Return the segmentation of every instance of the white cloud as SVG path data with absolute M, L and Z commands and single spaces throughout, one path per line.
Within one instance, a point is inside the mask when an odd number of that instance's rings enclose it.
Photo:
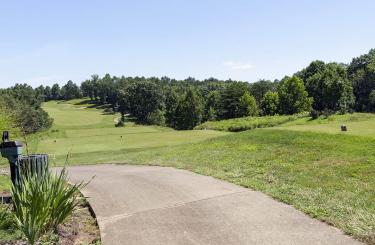
M 226 67 L 227 67 L 232 70 L 248 70 L 253 68 L 253 65 L 251 63 L 241 62 L 227 61 L 222 64 Z

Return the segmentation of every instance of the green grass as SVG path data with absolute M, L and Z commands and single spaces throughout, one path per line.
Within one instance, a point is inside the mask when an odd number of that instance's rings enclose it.
M 109 159 L 114 155 L 120 155 L 125 152 L 133 150 L 185 144 L 202 141 L 211 138 L 228 134 L 229 133 L 210 130 L 202 131 L 178 131 L 163 127 L 135 125 L 133 122 L 127 122 L 125 127 L 121 128 L 117 128 L 114 126 L 119 114 L 104 114 L 102 108 L 97 109 L 94 105 L 88 103 L 85 101 L 76 100 L 65 102 L 57 102 L 53 101 L 44 104 L 44 108 L 54 120 L 54 125 L 52 129 L 47 132 L 32 136 L 29 144 L 31 152 L 46 153 L 50 154 L 53 161 L 61 164 L 64 160 L 68 152 L 70 152 L 70 162 L 90 163 L 97 162 L 98 151 L 101 159 Z
M 296 120 L 308 116 L 305 114 L 297 114 L 299 115 L 281 116 L 278 115 L 274 116 L 252 117 L 237 118 L 217 121 L 209 121 L 202 124 L 196 127 L 195 129 L 201 129 L 199 130 L 207 129 L 223 131 L 237 132 L 249 130 L 257 128 L 261 128 L 272 127 Z
M 212 176 L 266 193 L 276 199 L 292 205 L 313 217 L 320 219 L 369 244 L 375 244 L 375 139 L 373 135 L 374 116 L 370 114 L 358 114 L 338 116 L 310 121 L 308 117 L 284 121 L 282 125 L 271 129 L 259 129 L 237 133 L 231 133 L 207 130 L 177 131 L 165 128 L 133 125 L 123 128 L 113 128 L 113 120 L 119 115 L 103 115 L 102 111 L 94 108 L 86 109 L 78 109 L 86 112 L 67 119 L 71 112 L 82 106 L 70 102 L 58 104 L 53 101 L 44 105 L 53 118 L 57 112 L 54 129 L 35 138 L 32 145 L 38 150 L 53 154 L 60 164 L 66 153 L 71 149 L 72 153 L 71 164 L 121 163 L 168 166 L 186 169 L 199 173 Z M 342 123 L 348 125 L 349 131 L 344 134 L 336 131 Z M 98 118 L 91 120 L 85 120 L 79 116 L 85 117 Z M 84 126 L 74 120 L 83 121 Z
M 0 193 L 5 192 L 9 192 L 11 188 L 11 184 L 10 177 L 6 175 L 0 174 Z
M 328 222 L 359 239 L 370 244 L 375 244 L 375 139 L 351 136 L 320 134 L 315 133 L 260 129 L 217 138 L 182 146 L 165 147 L 124 153 L 111 159 L 134 164 L 147 164 L 177 167 L 216 177 L 247 187 L 264 192 L 273 197 L 291 205 L 315 218 Z
M 278 128 L 282 129 L 300 131 L 323 132 L 323 133 L 338 134 L 352 135 L 363 136 L 370 136 L 375 137 L 375 114 L 361 113 L 353 113 L 355 114 L 337 115 L 333 115 L 327 118 L 321 118 L 314 120 L 309 119 L 311 118 L 304 118 L 291 122 L 282 125 Z M 340 126 L 344 124 L 347 126 L 348 130 L 347 132 L 341 132 Z
M 1 104 L 1 100 L 0 102 L 0 135 L 2 135 L 2 132 L 5 131 L 9 131 L 11 137 L 18 137 L 20 134 L 19 130 L 15 127 L 11 117 L 6 111 L 4 106 Z M 8 161 L 1 157 L 0 158 L 0 165 L 2 164 L 6 164 L 7 162 Z M 1 189 L 1 185 L 0 183 L 0 187 Z
M 7 243 L 1 243 L 3 241 L 10 241 L 20 239 L 22 236 L 20 231 L 16 228 L 12 219 L 12 216 L 10 212 L 10 206 L 1 204 L 0 205 L 0 244 L 9 244 Z

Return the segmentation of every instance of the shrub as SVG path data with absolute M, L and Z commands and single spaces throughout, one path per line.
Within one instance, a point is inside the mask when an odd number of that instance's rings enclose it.
M 72 212 L 74 208 L 78 205 L 78 201 L 80 190 L 84 185 L 83 183 L 75 185 L 67 185 L 67 173 L 65 168 L 58 174 L 53 174 L 46 170 L 45 175 L 39 176 L 35 174 L 24 174 L 19 185 L 13 185 L 12 190 L 14 210 L 14 219 L 16 225 L 26 238 L 31 245 L 35 244 L 42 235 L 51 230 L 56 230 L 57 226 L 63 222 Z
M 125 125 L 124 121 L 121 119 L 115 124 L 115 127 L 124 127 Z
M 326 109 L 321 112 L 321 113 L 324 117 L 325 118 L 331 117 L 330 116 L 335 114 L 335 111 L 328 109 Z
M 165 125 L 165 119 L 164 115 L 162 111 L 157 109 L 157 110 L 154 111 L 150 113 L 147 117 L 147 123 L 153 125 L 158 125 L 162 126 Z
M 312 119 L 316 119 L 319 118 L 320 114 L 321 116 L 321 112 L 313 109 L 314 110 L 311 110 L 310 114 L 309 114 Z
M 224 131 L 236 132 L 255 129 L 256 128 L 262 128 L 278 126 L 287 122 L 293 121 L 299 118 L 307 116 L 306 112 L 301 114 L 297 114 L 288 116 L 283 116 L 277 115 L 273 116 L 253 117 L 237 118 L 225 120 L 217 121 L 209 121 L 202 124 L 194 128 L 196 129 L 208 129 Z
M 271 115 L 271 116 L 276 114 L 278 110 L 279 104 L 279 97 L 277 92 L 268 91 L 264 96 L 261 102 L 261 107 L 263 115 Z

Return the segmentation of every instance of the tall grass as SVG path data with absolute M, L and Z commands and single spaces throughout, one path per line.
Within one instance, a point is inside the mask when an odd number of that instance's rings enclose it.
M 204 129 L 209 129 L 223 131 L 237 132 L 249 130 L 253 129 L 258 128 L 272 127 L 296 120 L 303 117 L 307 116 L 306 112 L 305 114 L 285 115 L 266 116 L 258 117 L 251 117 L 237 118 L 218 121 L 209 121 L 197 126 L 195 129 L 203 130 Z
M 73 185 L 67 185 L 67 172 L 64 167 L 61 172 L 57 174 L 53 174 L 47 170 L 43 175 L 29 174 L 24 174 L 19 185 L 12 186 L 12 191 L 14 210 L 14 218 L 16 226 L 23 234 L 31 245 L 35 244 L 42 235 L 51 230 L 55 230 L 72 212 L 78 204 L 78 198 L 80 198 L 80 189 L 86 184 L 82 183 Z

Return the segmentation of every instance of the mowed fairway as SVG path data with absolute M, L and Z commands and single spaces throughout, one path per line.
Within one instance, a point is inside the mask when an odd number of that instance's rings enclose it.
M 70 154 L 70 163 L 89 163 L 98 162 L 97 158 L 91 157 L 91 154 L 100 155 L 103 162 L 111 162 L 112 156 L 118 154 L 129 151 L 140 150 L 146 150 L 151 148 L 184 144 L 200 141 L 228 134 L 228 133 L 207 130 L 205 131 L 176 131 L 165 127 L 149 126 L 140 126 L 130 122 L 125 127 L 117 128 L 114 126 L 119 114 L 108 114 L 104 113 L 102 108 L 96 108 L 92 105 L 79 100 L 75 100 L 67 102 L 49 102 L 44 104 L 44 108 L 54 120 L 54 125 L 47 135 L 40 136 L 40 139 L 33 141 L 36 151 L 50 154 L 57 164 L 61 165 L 69 152 Z M 77 159 L 76 156 L 82 156 Z

